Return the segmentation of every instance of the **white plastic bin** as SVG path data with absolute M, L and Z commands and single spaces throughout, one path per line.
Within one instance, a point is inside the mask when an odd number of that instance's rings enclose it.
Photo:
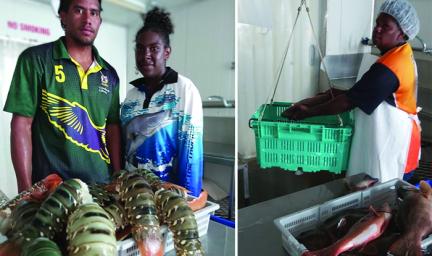
M 303 232 L 314 229 L 318 225 L 322 223 L 329 218 L 344 210 L 367 207 L 371 205 L 375 207 L 379 207 L 385 202 L 389 203 L 392 208 L 396 207 L 397 199 L 397 188 L 401 186 L 413 186 L 402 180 L 395 179 L 393 180 L 379 184 L 365 190 L 356 192 L 331 200 L 319 205 L 308 208 L 304 210 L 281 217 L 274 220 L 275 224 L 282 233 L 282 245 L 289 254 L 293 256 L 299 256 L 308 249 L 303 245 L 294 238 Z M 422 241 L 422 249 L 432 250 L 432 235 Z

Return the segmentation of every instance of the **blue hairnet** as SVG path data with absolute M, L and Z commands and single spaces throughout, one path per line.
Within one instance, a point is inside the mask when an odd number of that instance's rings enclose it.
M 398 23 L 404 34 L 408 36 L 410 40 L 415 38 L 418 33 L 420 29 L 420 22 L 417 15 L 416 11 L 412 4 L 405 0 L 387 0 L 380 6 L 380 13 L 385 13 L 395 18 Z

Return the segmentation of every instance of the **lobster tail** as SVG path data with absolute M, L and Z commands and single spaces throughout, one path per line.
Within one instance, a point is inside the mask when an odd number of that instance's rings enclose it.
M 153 190 L 157 190 L 162 184 L 163 183 L 158 176 L 153 173 L 152 171 L 145 169 L 137 169 L 133 172 L 135 172 L 144 177 L 144 178 L 151 186 Z
M 68 249 L 69 255 L 75 255 L 79 256 L 86 255 L 94 255 L 115 256 L 117 253 L 115 233 L 115 226 L 110 220 L 108 215 L 97 203 L 91 203 L 87 204 L 84 204 L 78 207 L 69 217 L 67 231 Z
M 15 239 L 19 238 L 19 232 L 24 229 L 31 224 L 37 211 L 38 211 L 41 203 L 36 202 L 22 201 L 12 212 L 10 218 L 10 225 L 5 235 L 10 239 Z
M 161 218 L 168 226 L 173 233 L 176 251 L 177 255 L 205 255 L 199 240 L 198 226 L 193 212 L 186 202 L 181 196 L 170 190 L 161 190 L 156 193 L 156 201 L 161 214 Z
M 162 256 L 164 253 L 163 240 L 161 236 L 160 229 L 158 226 L 152 226 L 148 227 L 144 225 L 138 225 L 132 228 L 132 234 L 135 241 L 139 250 L 141 255 L 153 255 Z
M 36 214 L 32 224 L 33 224 L 33 229 L 39 231 L 39 236 L 44 236 L 53 239 L 56 234 L 58 234 L 64 230 L 67 219 L 69 215 L 78 205 L 92 201 L 87 185 L 78 179 L 71 179 L 64 182 L 57 188 L 55 192 L 48 197 L 42 204 L 40 208 Z
M 53 241 L 45 237 L 38 237 L 40 238 L 33 239 L 28 245 L 24 246 L 21 256 L 43 256 L 47 255 L 54 256 L 62 256 L 62 253 L 58 245 Z
M 124 229 L 126 224 L 125 216 L 126 217 L 125 211 L 119 203 L 117 199 L 113 194 L 109 193 L 105 190 L 99 185 L 89 185 L 90 192 L 94 199 L 99 205 L 103 207 L 105 211 L 109 214 L 110 219 L 114 224 L 117 229 Z
M 160 233 L 159 220 L 156 214 L 156 207 L 154 199 L 154 194 L 150 185 L 143 177 L 136 173 L 126 173 L 120 177 L 120 197 L 127 214 L 127 219 L 132 228 L 132 233 L 142 255 L 162 255 L 164 250 L 163 247 L 163 239 Z

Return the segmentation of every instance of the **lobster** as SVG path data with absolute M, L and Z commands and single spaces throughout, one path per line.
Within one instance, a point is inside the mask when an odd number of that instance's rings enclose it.
M 0 230 L 2 234 L 6 235 L 9 239 L 13 239 L 14 236 L 18 234 L 18 232 L 22 230 L 28 225 L 30 225 L 33 219 L 41 204 L 39 202 L 27 201 L 21 201 L 15 208 L 7 219 L 4 223 Z
M 36 237 L 43 236 L 54 240 L 54 236 L 64 231 L 67 218 L 72 211 L 79 205 L 84 203 L 88 203 L 93 201 L 86 184 L 78 179 L 71 179 L 62 183 L 42 204 L 40 208 L 37 212 L 30 228 L 27 232 L 24 232 L 25 237 L 34 238 L 36 232 Z
M 71 179 L 64 182 L 57 187 L 55 191 L 44 200 L 40 207 L 36 212 L 30 224 L 25 226 L 21 231 L 16 232 L 17 235 L 13 236 L 13 238 L 0 246 L 0 252 L 10 255 L 18 252 L 20 247 L 24 251 L 33 252 L 27 248 L 34 245 L 36 239 L 40 237 L 46 237 L 51 240 L 64 231 L 68 215 L 80 204 L 90 202 L 92 201 L 87 185 L 78 179 Z M 54 252 L 53 246 L 48 246 L 47 250 L 51 250 Z M 40 244 L 36 247 L 41 248 Z
M 0 229 L 1 233 L 8 237 L 8 241 L 0 245 L 0 255 L 5 255 L 9 256 L 14 255 L 20 255 L 20 247 L 17 242 L 19 239 L 19 231 L 23 230 L 26 226 L 31 224 L 35 214 L 40 207 L 40 203 L 36 202 L 21 201 L 14 209 L 4 220 L 1 225 Z
M 160 231 L 159 220 L 156 214 L 156 207 L 154 199 L 154 194 L 149 183 L 140 175 L 136 173 L 122 172 L 121 173 L 118 178 L 118 185 L 120 200 L 124 205 L 125 210 L 127 214 L 127 220 L 132 227 L 132 234 L 142 255 L 163 255 L 164 250 L 163 245 L 163 239 Z
M 107 212 L 110 219 L 114 224 L 116 228 L 116 234 L 117 240 L 123 240 L 130 232 L 130 226 L 125 226 L 127 225 L 126 220 L 126 214 L 125 210 L 121 204 L 119 203 L 117 197 L 119 196 L 115 193 L 110 193 L 104 189 L 104 186 L 99 184 L 89 185 L 90 192 L 93 197 L 94 201 L 104 208 L 105 211 Z
M 182 197 L 187 201 L 189 191 L 185 188 L 181 186 L 168 182 L 163 181 L 155 174 L 151 171 L 146 169 L 137 169 L 132 172 L 136 172 L 143 176 L 151 185 L 154 192 L 155 192 L 161 189 L 170 190 L 176 193 Z M 198 197 L 187 202 L 189 206 L 193 211 L 197 211 L 205 206 L 207 201 L 208 195 L 207 191 L 203 190 Z
M 48 255 L 53 256 L 62 256 L 62 253 L 58 245 L 53 241 L 45 237 L 41 237 L 34 239 L 26 246 L 24 248 L 21 254 L 21 256 L 44 256 Z
M 98 255 L 109 256 L 113 256 L 117 255 L 116 239 L 115 234 L 115 227 L 113 223 L 110 219 L 107 212 L 96 203 L 90 203 L 81 205 L 69 216 L 67 228 L 66 230 L 68 243 L 68 251 L 70 256 Z
M 199 239 L 198 226 L 193 211 L 182 197 L 173 191 L 162 189 L 156 192 L 156 202 L 160 218 L 164 224 L 165 222 L 173 234 L 176 252 L 178 256 L 192 255 L 196 256 L 205 255 Z
M 27 200 L 42 201 L 58 187 L 62 182 L 62 178 L 56 174 L 51 174 L 42 180 L 37 182 L 30 188 L 21 192 L 15 197 L 11 200 L 8 201 L 3 199 L 0 205 L 0 210 L 4 210 L 8 208 L 14 209 L 18 203 L 22 201 Z

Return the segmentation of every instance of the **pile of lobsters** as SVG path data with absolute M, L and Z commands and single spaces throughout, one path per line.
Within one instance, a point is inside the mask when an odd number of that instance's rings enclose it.
M 0 256 L 5 255 L 54 255 L 117 255 L 117 241 L 124 239 L 131 234 L 136 243 L 141 255 L 164 255 L 164 241 L 159 225 L 167 225 L 172 232 L 177 255 L 204 255 L 204 251 L 199 240 L 198 227 L 193 212 L 205 206 L 208 194 L 204 192 L 197 199 L 188 200 L 187 190 L 180 186 L 160 180 L 153 172 L 143 169 L 138 169 L 132 172 L 122 171 L 115 175 L 111 184 L 97 184 L 89 185 L 78 179 L 63 180 L 56 174 L 49 175 L 43 180 L 33 185 L 31 189 L 23 192 L 13 199 L 0 201 L 0 233 L 8 238 L 6 242 L 0 244 Z

